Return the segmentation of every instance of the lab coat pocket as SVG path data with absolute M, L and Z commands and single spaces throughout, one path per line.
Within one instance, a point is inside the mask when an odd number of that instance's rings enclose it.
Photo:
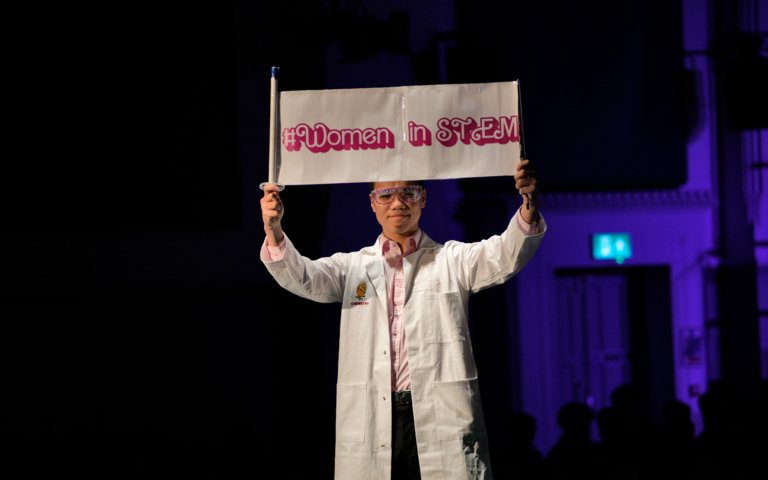
M 337 389 L 336 434 L 336 442 L 363 442 L 365 436 L 367 393 L 367 384 L 337 384 Z
M 468 380 L 445 382 L 433 382 L 437 434 L 440 440 L 447 440 L 463 438 L 478 428 L 482 428 L 482 416 L 480 408 L 480 400 L 476 377 Z
M 426 293 L 422 296 L 427 308 L 424 310 L 429 313 L 425 329 L 427 343 L 443 343 L 463 341 L 467 340 L 468 335 L 465 324 L 465 318 L 462 299 L 459 292 L 448 292 L 444 293 Z

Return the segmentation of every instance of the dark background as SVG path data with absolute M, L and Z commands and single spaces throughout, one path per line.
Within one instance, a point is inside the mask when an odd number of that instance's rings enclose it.
M 454 1 L 455 30 L 437 34 L 428 47 L 414 52 L 408 35 L 412 24 L 430 25 L 430 20 L 381 3 L 374 12 L 342 2 L 194 2 L 128 3 L 12 9 L 6 20 L 17 27 L 6 62 L 8 135 L 2 169 L 2 204 L 0 340 L 3 385 L 0 412 L 6 454 L 25 472 L 66 471 L 101 477 L 258 478 L 286 463 L 299 472 L 294 478 L 331 478 L 333 453 L 333 415 L 338 305 L 316 305 L 282 291 L 269 277 L 256 256 L 263 237 L 258 214 L 259 182 L 266 180 L 269 67 L 279 65 L 282 90 L 390 86 L 377 72 L 328 84 L 337 63 L 325 60 L 326 45 L 337 43 L 342 54 L 337 65 L 371 61 L 381 52 L 408 55 L 412 84 L 522 80 L 527 145 L 549 192 L 672 188 L 686 182 L 685 141 L 698 120 L 690 114 L 691 83 L 682 67 L 681 18 L 679 2 L 592 2 L 587 7 L 568 2 Z M 286 225 L 307 257 L 323 255 L 321 242 L 369 243 L 376 226 L 357 233 L 328 231 L 325 216 L 333 187 L 365 194 L 364 187 L 307 186 L 292 188 Z M 509 179 L 461 180 L 462 194 L 511 192 Z M 438 72 L 440 45 L 446 47 L 447 78 Z

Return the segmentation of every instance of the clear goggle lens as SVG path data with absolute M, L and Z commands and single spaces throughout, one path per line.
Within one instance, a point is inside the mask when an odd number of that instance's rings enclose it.
M 404 186 L 402 187 L 396 187 L 379 189 L 371 192 L 371 196 L 376 203 L 383 205 L 391 203 L 397 195 L 403 203 L 412 204 L 420 200 L 422 195 L 422 188 L 419 186 Z

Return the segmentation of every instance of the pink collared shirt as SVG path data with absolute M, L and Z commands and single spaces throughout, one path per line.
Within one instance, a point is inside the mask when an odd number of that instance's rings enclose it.
M 387 297 L 387 306 L 390 334 L 391 381 L 392 391 L 399 391 L 410 390 L 410 375 L 408 365 L 408 354 L 405 336 L 403 310 L 405 295 L 405 280 L 403 270 L 403 258 L 417 250 L 422 234 L 420 228 L 414 235 L 406 240 L 406 252 L 401 252 L 399 245 L 382 234 L 380 238 L 386 279 Z

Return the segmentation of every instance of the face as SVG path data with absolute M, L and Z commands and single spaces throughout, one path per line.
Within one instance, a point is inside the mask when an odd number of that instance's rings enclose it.
M 407 237 L 412 235 L 418 230 L 421 211 L 426 206 L 426 190 L 422 190 L 421 199 L 411 204 L 404 202 L 399 195 L 395 195 L 391 203 L 384 205 L 378 204 L 371 197 L 371 205 L 372 209 L 376 215 L 377 220 L 382 227 L 384 235 L 391 239 L 396 240 L 401 237 Z M 400 187 L 408 185 L 416 185 L 416 182 L 399 181 L 394 182 L 378 182 L 374 184 L 374 190 L 385 188 Z

